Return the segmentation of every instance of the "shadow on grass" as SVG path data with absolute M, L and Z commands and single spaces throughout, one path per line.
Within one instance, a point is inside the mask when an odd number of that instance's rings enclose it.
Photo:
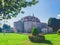
M 48 44 L 52 45 L 54 44 L 50 41 L 48 40 L 44 40 L 46 41 L 42 42 Z
M 30 40 L 31 42 L 36 43 L 40 43 L 52 45 L 54 44 L 50 41 L 48 40 L 42 41 L 44 42 L 40 41 L 34 41 Z

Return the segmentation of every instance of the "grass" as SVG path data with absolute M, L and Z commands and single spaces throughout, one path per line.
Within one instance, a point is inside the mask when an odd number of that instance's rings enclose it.
M 50 40 L 53 44 L 54 45 L 60 45 L 60 35 L 54 34 L 48 34 L 50 35 L 45 35 L 47 40 Z
M 42 43 L 36 43 L 30 42 L 30 41 L 27 34 L 21 34 L 11 33 L 7 33 L 3 34 L 5 33 L 0 33 L 0 45 L 50 45 L 52 44 Z M 54 34 L 48 34 L 44 36 L 47 37 L 45 38 L 53 43 L 53 45 L 60 45 L 60 35 Z

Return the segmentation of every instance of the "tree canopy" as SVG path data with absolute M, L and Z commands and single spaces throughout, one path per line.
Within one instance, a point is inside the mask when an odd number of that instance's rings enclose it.
M 58 31 L 56 30 L 60 29 L 60 19 L 52 18 L 51 17 L 48 21 L 48 26 L 52 27 L 54 31 Z
M 0 32 L 2 32 L 2 28 L 0 26 Z
M 11 27 L 9 25 L 5 24 L 3 24 L 3 30 L 9 30 Z
M 19 14 L 17 13 L 20 13 L 22 8 L 26 8 L 28 6 L 35 5 L 35 4 L 39 2 L 35 0 L 33 0 L 29 1 L 29 2 L 25 0 L 0 0 L 0 17 L 1 15 L 0 19 L 2 16 L 2 19 L 12 19 L 10 18 L 15 17 Z
M 12 27 L 11 26 L 7 24 L 3 24 L 2 28 L 3 30 L 3 32 L 12 32 Z

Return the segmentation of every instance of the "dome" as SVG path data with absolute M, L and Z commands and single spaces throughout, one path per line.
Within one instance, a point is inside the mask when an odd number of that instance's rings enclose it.
M 23 17 L 21 20 L 25 22 L 26 21 L 31 21 L 36 22 L 40 22 L 40 21 L 37 17 L 31 16 L 25 16 L 27 17 Z

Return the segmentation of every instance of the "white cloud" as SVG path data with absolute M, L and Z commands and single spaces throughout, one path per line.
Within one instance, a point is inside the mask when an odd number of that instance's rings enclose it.
M 57 19 L 60 19 L 60 14 L 58 14 L 57 17 Z
M 12 27 L 13 27 L 13 23 L 14 23 L 16 19 L 14 18 L 9 20 L 8 20 L 7 24 L 11 26 Z

